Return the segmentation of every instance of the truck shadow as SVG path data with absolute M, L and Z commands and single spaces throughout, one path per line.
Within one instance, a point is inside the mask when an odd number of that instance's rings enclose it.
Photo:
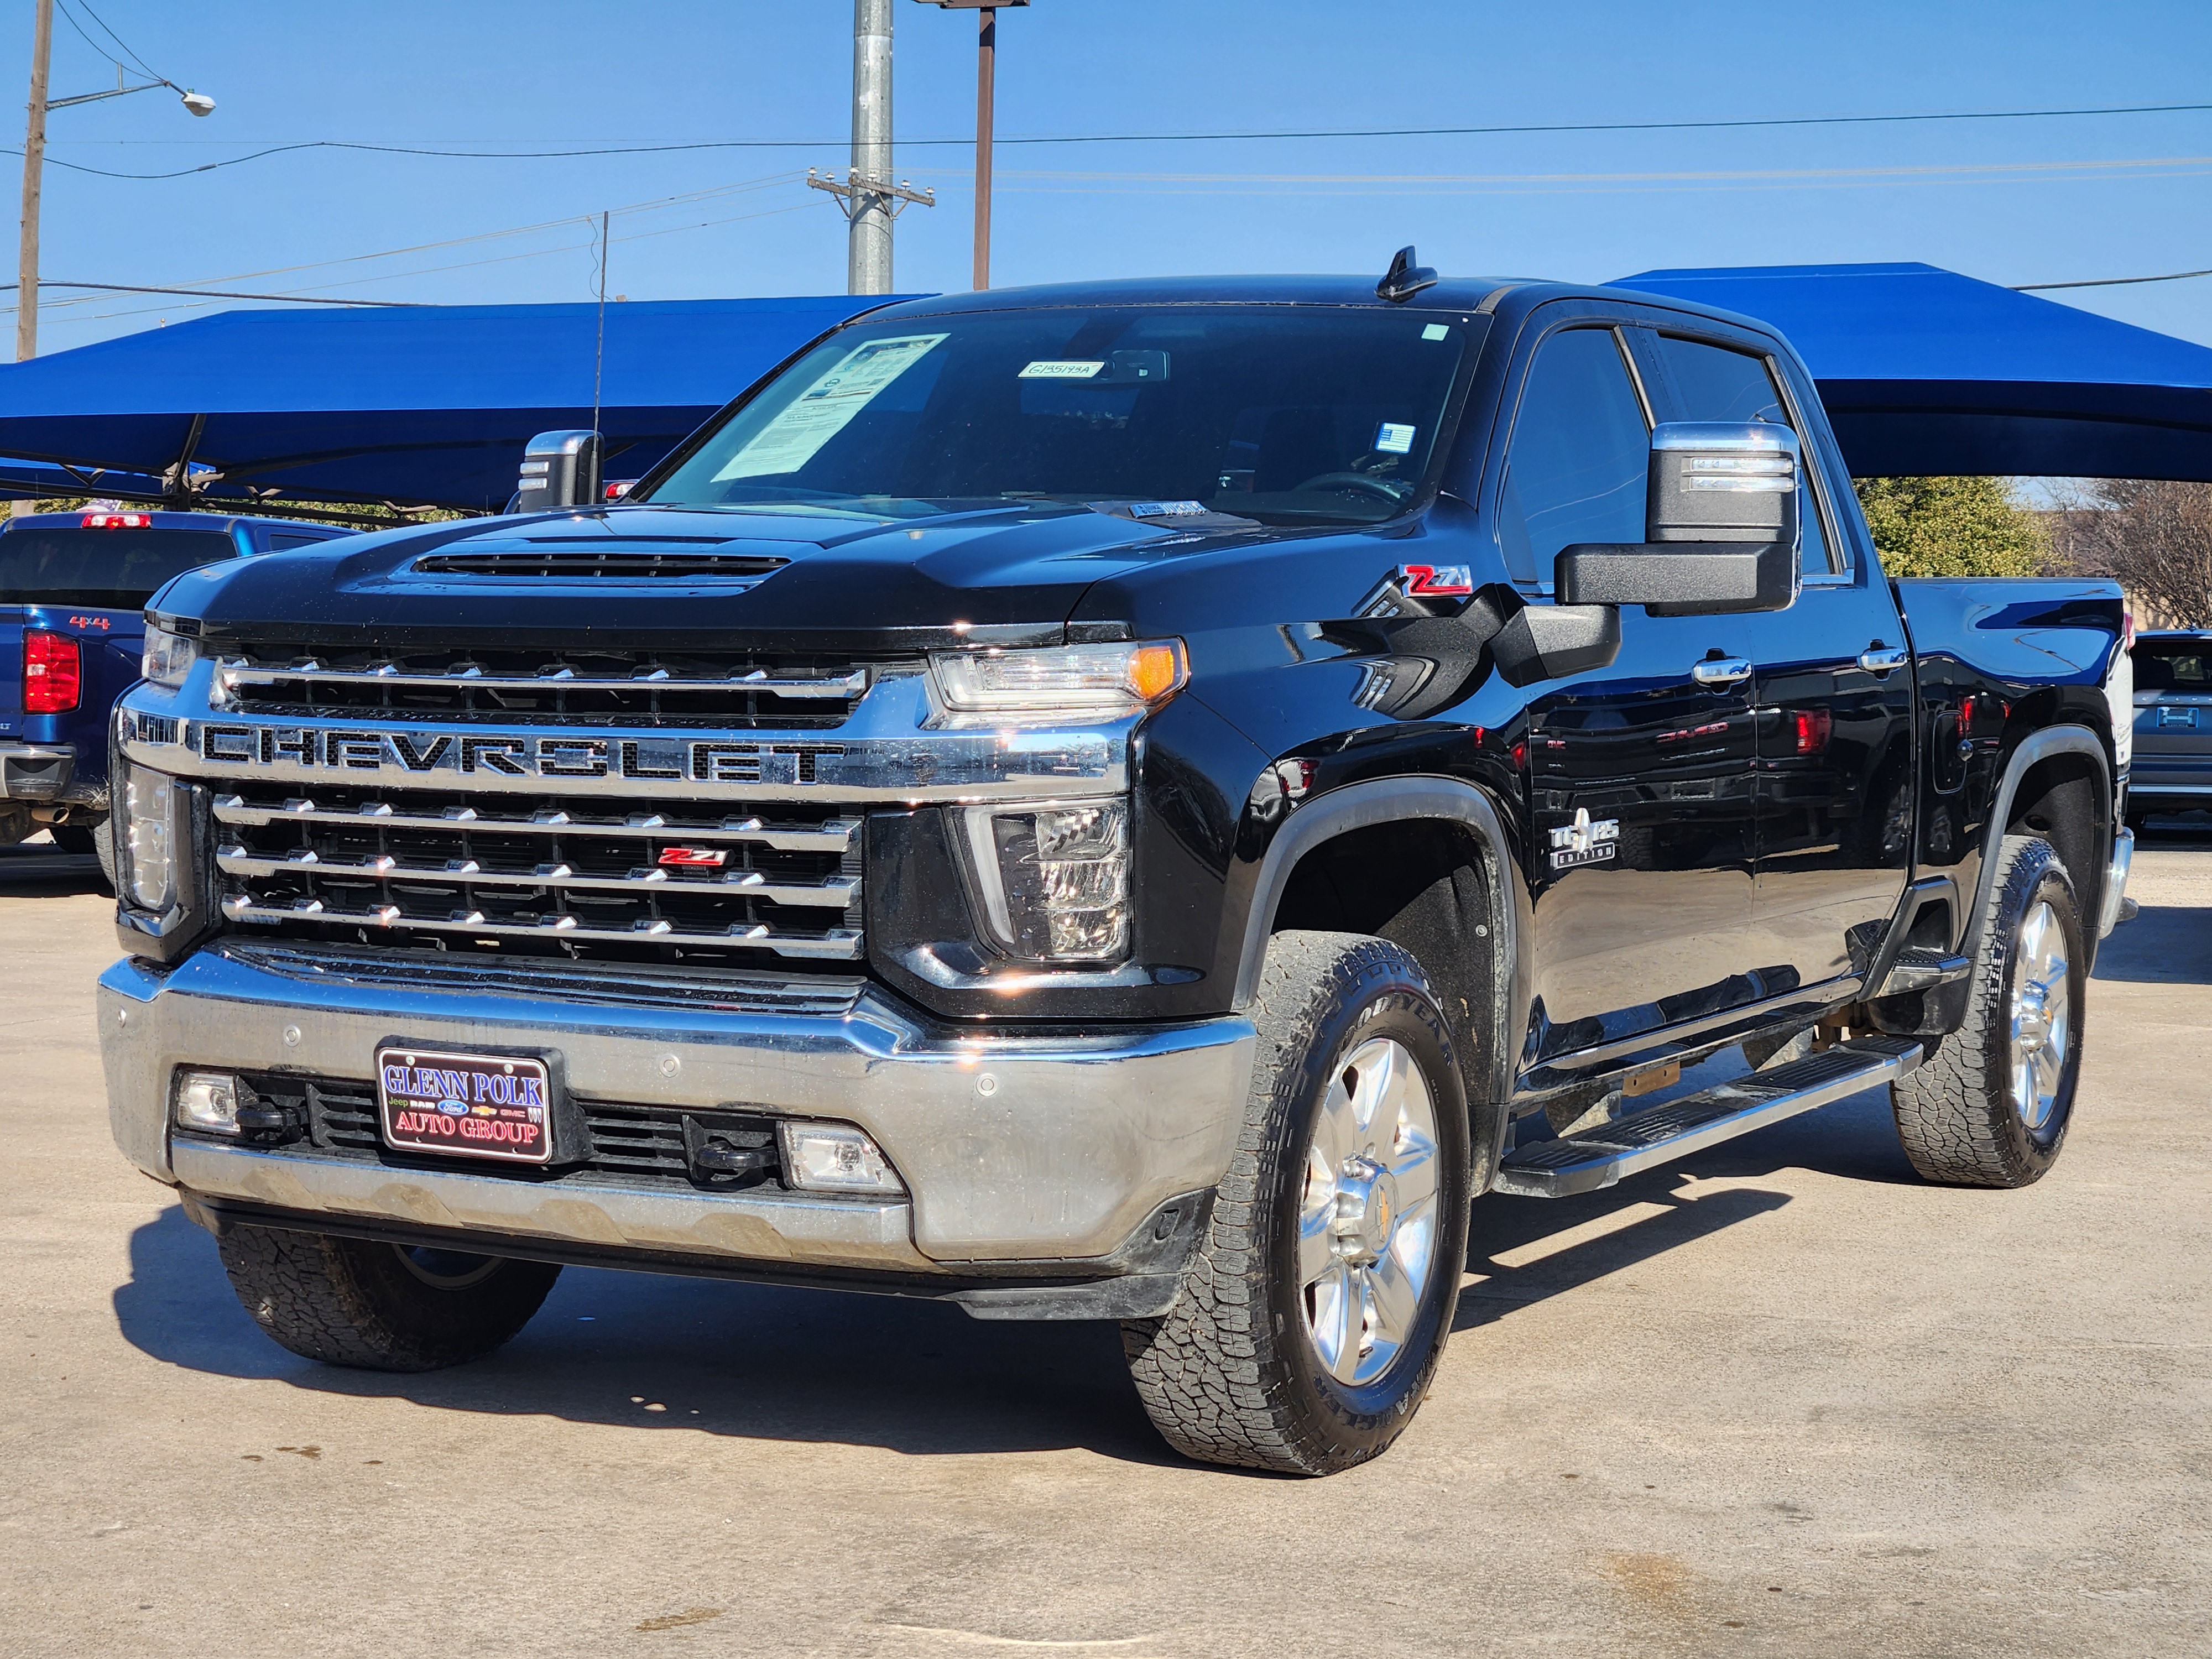
M 2212 938 L 2208 938 L 2205 910 L 2196 906 L 2142 906 L 2134 918 L 2116 928 L 2098 950 L 2093 979 L 2145 983 L 2212 984 Z
M 573 1267 L 566 1271 L 536 1320 L 506 1349 L 477 1364 L 418 1376 L 344 1370 L 301 1360 L 273 1345 L 253 1325 L 228 1288 L 213 1242 L 173 1206 L 132 1235 L 131 1280 L 113 1291 L 112 1306 L 125 1339 L 157 1360 L 212 1376 L 276 1382 L 330 1395 L 404 1400 L 422 1407 L 734 1437 L 874 1445 L 913 1456 L 1081 1448 L 1115 1460 L 1171 1467 L 1180 1462 L 1153 1434 L 1127 1379 L 1115 1327 L 1103 1323 L 990 1323 L 939 1304 Z M 1796 1122 L 1584 1198 L 1549 1203 L 1492 1196 L 1477 1206 L 1468 1266 L 1481 1280 L 1462 1297 L 1458 1328 L 1470 1328 L 1783 1207 L 1786 1194 L 1735 1187 L 1692 1200 L 1679 1190 L 1681 1174 L 1752 1176 L 1807 1164 L 1832 1173 L 1891 1179 L 1877 1130 L 1900 1166 L 1885 1108 L 1875 1120 L 1845 1102 L 1820 1113 L 1821 1127 Z M 1626 1215 L 1635 1218 L 1547 1251 L 1545 1242 Z
M 0 847 L 0 896 L 65 896 L 80 894 L 106 896 L 108 891 L 95 857 L 64 853 L 42 836 L 35 840 Z

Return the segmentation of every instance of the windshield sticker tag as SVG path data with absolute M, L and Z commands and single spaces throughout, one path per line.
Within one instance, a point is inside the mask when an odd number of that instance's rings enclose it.
M 1202 502 L 1194 500 L 1165 501 L 1142 501 L 1131 503 L 1127 509 L 1132 518 L 1140 519 L 1196 515 L 1208 512 Z
M 1408 453 L 1413 447 L 1418 428 L 1412 424 L 1384 422 L 1380 424 L 1374 445 L 1375 451 L 1382 453 L 1398 454 Z
M 792 403 L 778 412 L 714 476 L 715 481 L 786 474 L 798 471 L 891 383 L 949 335 L 941 333 L 875 340 L 855 348 Z
M 1099 374 L 1107 367 L 1104 360 L 1042 360 L 1030 362 L 1018 372 L 1018 378 L 1047 380 L 1090 380 Z
M 1449 330 L 1447 325 L 1440 324 L 1431 324 L 1425 326 L 1420 337 L 1426 342 L 1442 341 L 1449 337 Z

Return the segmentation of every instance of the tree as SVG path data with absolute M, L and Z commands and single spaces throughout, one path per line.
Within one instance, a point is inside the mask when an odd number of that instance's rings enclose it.
M 1854 483 L 1886 573 L 1893 577 L 1944 576 L 2021 576 L 2037 574 L 2049 562 L 2051 536 L 2040 516 L 2016 501 L 2008 480 L 1976 476 L 1859 479 Z
M 2161 626 L 2196 628 L 2212 624 L 2212 484 L 2156 480 L 2097 479 L 2082 481 L 2053 516 L 2055 550 L 2066 568 L 2078 574 L 2112 578 Z

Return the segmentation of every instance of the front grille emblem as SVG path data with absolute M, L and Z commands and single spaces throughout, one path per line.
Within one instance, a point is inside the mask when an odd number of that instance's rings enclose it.
M 690 867 L 720 867 L 726 862 L 727 852 L 722 849 L 672 847 L 661 851 L 657 861 L 661 866 Z

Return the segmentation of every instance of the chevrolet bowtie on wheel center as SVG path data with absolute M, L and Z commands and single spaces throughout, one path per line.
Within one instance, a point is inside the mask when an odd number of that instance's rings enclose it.
M 123 959 L 103 976 L 100 1018 L 117 1142 L 215 1237 L 241 1302 L 275 1341 L 325 1362 L 405 1371 L 469 1361 L 519 1331 L 569 1262 L 947 1300 L 978 1318 L 1119 1321 L 1137 1393 L 1170 1443 L 1204 1461 L 1322 1474 L 1381 1454 L 1419 1409 L 1451 1331 L 1474 1200 L 1583 1194 L 1797 1113 L 1889 1085 L 1905 1152 L 1930 1181 L 2018 1187 L 2051 1168 L 2075 1108 L 2087 971 L 2122 903 L 2133 696 L 2118 590 L 2100 581 L 1889 581 L 1801 362 L 1759 324 L 1617 289 L 1439 279 L 1404 254 L 1384 278 L 1152 281 L 970 294 L 883 307 L 828 332 L 605 502 L 593 433 L 534 441 L 510 512 L 179 574 L 147 606 L 143 678 L 113 712 L 110 783 Z

